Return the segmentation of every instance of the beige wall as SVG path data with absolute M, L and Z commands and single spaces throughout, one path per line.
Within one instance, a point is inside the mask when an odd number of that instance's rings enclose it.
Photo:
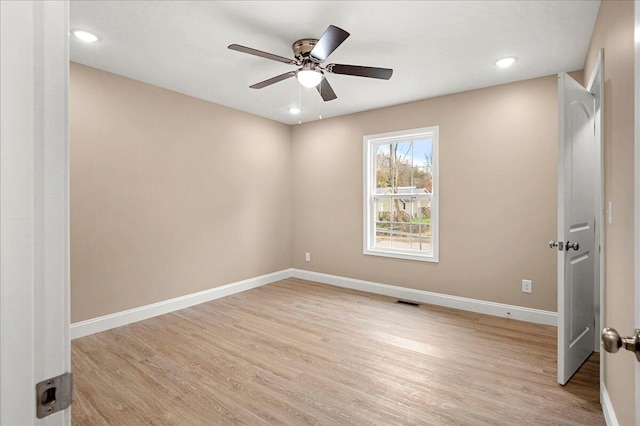
M 292 131 L 293 191 L 293 266 L 297 268 L 453 295 L 547 310 L 556 311 L 556 252 L 548 248 L 548 241 L 555 238 L 557 223 L 557 82 L 555 76 L 467 92 L 295 126 Z M 363 135 L 440 125 L 440 260 L 438 264 L 363 255 Z M 521 293 L 521 279 L 533 279 L 533 294 Z M 304 262 L 304 252 L 311 252 L 312 262 Z
M 556 311 L 555 256 L 545 243 L 555 235 L 556 169 L 556 80 L 553 76 L 433 99 L 291 127 L 84 66 L 72 62 L 70 87 L 71 149 L 72 323 L 199 291 L 293 266 L 298 268 L 479 299 Z M 362 135 L 433 125 L 440 125 L 441 263 L 434 264 L 362 255 Z M 533 279 L 533 294 L 521 293 L 521 279 Z M 311 263 L 303 262 L 304 251 L 312 252 Z
M 290 130 L 288 126 L 77 64 L 72 63 L 70 85 L 71 217 L 71 321 L 76 322 L 184 295 L 291 267 L 291 169 Z
M 74 63 L 71 67 L 71 96 L 72 323 L 291 267 L 544 310 L 556 311 L 556 258 L 546 243 L 555 236 L 557 97 L 555 76 L 488 88 L 290 127 Z M 362 255 L 362 135 L 433 125 L 440 125 L 440 235 L 440 263 L 435 264 Z M 521 293 L 521 279 L 533 279 L 533 294 Z M 306 250 L 312 253 L 312 262 L 303 262 Z
M 604 169 L 605 202 L 612 201 L 614 205 L 613 225 L 605 224 L 605 325 L 616 328 L 623 334 L 629 334 L 634 328 L 634 259 L 633 228 L 634 224 L 633 207 L 634 106 L 634 6 L 632 1 L 602 1 L 585 66 L 585 80 L 591 75 L 599 49 L 604 48 Z M 605 382 L 620 424 L 625 425 L 635 424 L 633 375 L 635 359 L 629 353 L 605 354 Z

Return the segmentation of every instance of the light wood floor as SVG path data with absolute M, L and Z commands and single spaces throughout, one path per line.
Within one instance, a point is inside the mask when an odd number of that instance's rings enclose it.
M 78 425 L 129 425 L 148 424 L 199 425 L 224 424 L 427 425 L 519 425 L 601 425 L 605 423 L 598 400 L 598 358 L 595 354 L 565 388 L 556 384 L 556 328 L 425 305 L 414 307 L 397 304 L 394 299 L 293 279 L 289 279 L 201 305 L 72 341 L 72 368 L 76 385 L 71 420 Z

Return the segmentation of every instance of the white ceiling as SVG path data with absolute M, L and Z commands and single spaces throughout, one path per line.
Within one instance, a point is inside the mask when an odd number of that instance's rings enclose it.
M 71 1 L 70 28 L 93 31 L 102 39 L 98 43 L 86 44 L 71 36 L 71 60 L 76 62 L 288 124 L 297 124 L 299 117 L 290 115 L 287 108 L 297 104 L 300 91 L 303 122 L 316 120 L 320 112 L 325 118 L 504 83 L 582 69 L 599 7 L 599 1 L 212 1 L 91 1 Z M 291 44 L 299 38 L 319 38 L 330 23 L 346 30 L 352 35 L 324 62 L 386 67 L 395 69 L 390 81 L 331 74 L 327 77 L 339 99 L 323 103 L 316 90 L 303 88 L 292 78 L 259 90 L 248 88 L 252 84 L 296 68 L 292 66 L 226 49 L 229 44 L 236 43 L 293 59 Z M 520 59 L 510 69 L 499 69 L 493 61 L 505 56 L 516 56 Z

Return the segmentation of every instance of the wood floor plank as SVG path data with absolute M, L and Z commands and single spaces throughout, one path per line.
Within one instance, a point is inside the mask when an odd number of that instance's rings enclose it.
M 72 369 L 76 380 L 72 419 L 74 425 L 128 425 L 147 424 L 182 425 L 239 424 L 410 425 L 598 425 L 605 424 L 599 402 L 599 357 L 595 353 L 565 388 L 556 383 L 556 328 L 427 305 L 415 307 L 398 304 L 391 298 L 294 279 L 289 279 L 154 318 L 72 341 Z

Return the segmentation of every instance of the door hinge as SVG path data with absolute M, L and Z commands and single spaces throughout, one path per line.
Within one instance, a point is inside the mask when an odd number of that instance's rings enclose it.
M 39 382 L 36 386 L 36 404 L 37 418 L 44 418 L 56 412 L 64 410 L 70 406 L 72 401 L 73 383 L 73 378 L 72 373 L 67 373 Z

